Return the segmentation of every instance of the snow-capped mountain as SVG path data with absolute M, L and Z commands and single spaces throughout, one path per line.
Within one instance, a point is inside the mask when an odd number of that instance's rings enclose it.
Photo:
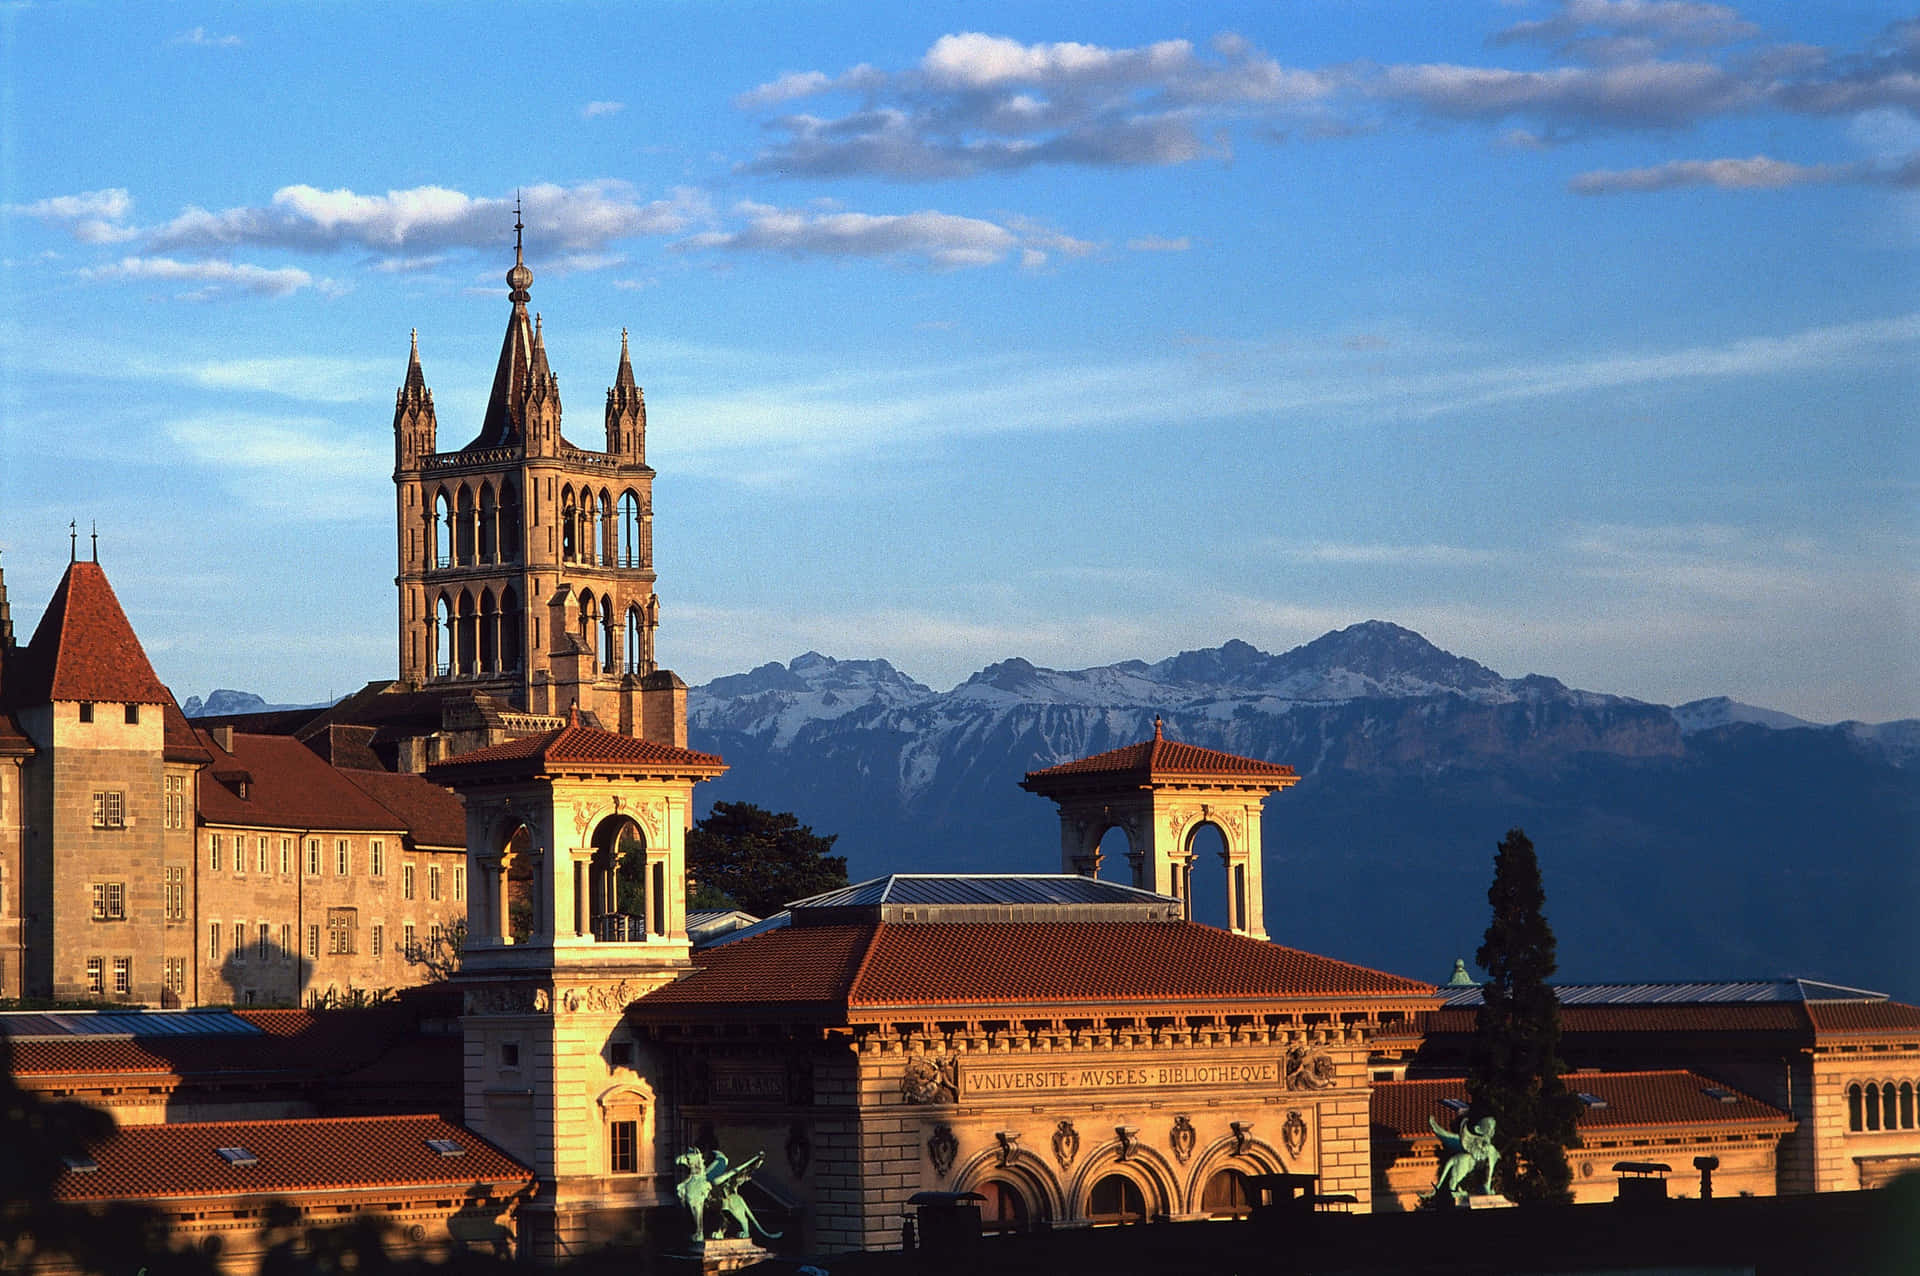
M 690 743 L 725 755 L 732 770 L 701 795 L 793 810 L 822 833 L 837 833 L 855 875 L 934 868 L 1047 871 L 1058 866 L 1058 833 L 1052 806 L 1015 788 L 1023 772 L 1146 738 L 1159 715 L 1170 737 L 1297 766 L 1304 781 L 1269 804 L 1266 824 L 1268 915 L 1277 939 L 1436 979 L 1480 942 L 1492 847 L 1509 826 L 1523 825 L 1541 846 L 1566 975 L 1593 978 L 1801 973 L 1920 993 L 1920 966 L 1904 926 L 1862 906 L 1882 889 L 1920 886 L 1920 722 L 1821 726 L 1725 700 L 1671 707 L 1570 688 L 1548 676 L 1508 678 L 1391 623 L 1369 620 L 1276 655 L 1237 640 L 1163 659 L 1059 671 L 1008 658 L 939 693 L 880 660 L 844 661 L 814 653 L 691 689 Z

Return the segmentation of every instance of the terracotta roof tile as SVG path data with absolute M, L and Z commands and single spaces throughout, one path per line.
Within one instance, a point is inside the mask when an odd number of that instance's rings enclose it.
M 208 732 L 199 732 L 199 740 L 213 757 L 212 777 L 203 777 L 198 796 L 199 815 L 206 824 L 330 830 L 400 831 L 404 821 L 292 737 L 234 733 L 232 754 L 219 747 Z M 246 776 L 246 798 L 217 778 L 222 775 Z
M 164 737 L 163 753 L 165 761 L 187 763 L 210 764 L 213 760 L 210 752 L 205 748 L 170 693 L 163 709 Z
M 1142 781 L 1164 777 L 1194 775 L 1225 775 L 1237 778 L 1285 781 L 1298 779 L 1293 767 L 1165 739 L 1157 722 L 1153 739 L 1028 773 L 1021 785 L 1032 790 L 1036 782 L 1045 787 L 1051 780 L 1081 777 L 1118 778 L 1137 775 Z
M 702 771 L 717 774 L 725 769 L 725 763 L 718 755 L 685 749 L 584 725 L 576 719 L 562 727 L 449 758 L 427 769 L 429 778 L 438 780 L 502 769 L 524 769 L 529 765 L 542 768 L 583 765 L 638 770 Z
M 1790 1127 L 1794 1120 L 1788 1113 L 1688 1070 L 1662 1071 L 1565 1074 L 1562 1079 L 1569 1091 L 1590 1093 L 1605 1102 L 1605 1107 L 1586 1107 L 1576 1124 L 1583 1131 L 1611 1127 L 1748 1125 L 1757 1123 Z M 1441 1099 L 1468 1100 L 1464 1078 L 1374 1082 L 1371 1097 L 1371 1125 L 1404 1138 L 1434 1138 L 1427 1123 L 1430 1116 L 1446 1128 L 1455 1128 L 1459 1114 L 1441 1105 Z M 1729 1103 L 1705 1092 L 1713 1088 L 1735 1096 Z
M 642 999 L 641 1009 L 723 1003 L 837 1004 L 856 1012 L 886 1007 L 1226 1001 L 1246 1002 L 1341 997 L 1430 998 L 1432 985 L 1192 923 L 1069 922 L 1036 923 L 871 924 L 843 926 L 795 926 L 694 953 L 699 972 Z
M 1853 1002 L 1811 1002 L 1806 1002 L 1806 1011 L 1816 1030 L 1822 1034 L 1886 1034 L 1912 1036 L 1920 1032 L 1920 1007 L 1891 1001 Z
M 417 774 L 340 768 L 336 772 L 399 818 L 416 844 L 428 847 L 464 848 L 466 844 L 465 807 L 460 798 L 449 790 Z
M 53 1185 L 54 1196 L 59 1200 L 154 1199 L 384 1187 L 445 1186 L 456 1194 L 476 1183 L 523 1184 L 532 1181 L 531 1172 L 468 1130 L 437 1116 L 369 1116 L 357 1117 L 126 1126 L 88 1147 L 99 1168 L 89 1173 L 63 1172 Z M 225 1147 L 245 1148 L 258 1162 L 246 1167 L 229 1164 L 216 1150 Z M 427 1145 L 430 1139 L 450 1139 L 465 1150 L 461 1156 L 442 1156 Z
M 18 686 L 9 686 L 9 700 L 17 707 L 60 701 L 116 702 L 159 705 L 170 702 L 105 575 L 96 562 L 72 562 L 44 613 L 25 653 Z
M 0 702 L 0 756 L 26 756 L 36 752 L 32 742 Z

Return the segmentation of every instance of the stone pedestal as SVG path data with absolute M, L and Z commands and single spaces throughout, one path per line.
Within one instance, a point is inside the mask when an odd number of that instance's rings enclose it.
M 715 1239 L 694 1242 L 687 1253 L 674 1256 L 690 1271 L 697 1271 L 703 1276 L 713 1276 L 746 1268 L 772 1257 L 770 1251 L 745 1238 Z
M 1464 1207 L 1471 1210 L 1489 1210 L 1515 1207 L 1516 1202 L 1501 1195 L 1489 1194 L 1469 1194 L 1466 1199 Z

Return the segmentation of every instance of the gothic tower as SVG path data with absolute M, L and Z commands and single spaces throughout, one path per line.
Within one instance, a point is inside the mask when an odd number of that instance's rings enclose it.
M 685 745 L 685 683 L 656 664 L 654 638 L 659 616 L 651 536 L 653 470 L 645 463 L 645 404 L 631 367 L 625 331 L 613 386 L 607 391 L 604 452 L 579 448 L 562 434 L 560 388 L 549 366 L 541 320 L 528 309 L 533 272 L 525 265 L 517 218 L 515 264 L 506 276 L 512 309 L 478 436 L 456 451 L 437 452 L 434 400 L 423 375 L 416 333 L 395 409 L 400 677 L 409 688 L 484 692 L 527 714 L 560 717 L 576 707 L 608 729 L 678 747 Z

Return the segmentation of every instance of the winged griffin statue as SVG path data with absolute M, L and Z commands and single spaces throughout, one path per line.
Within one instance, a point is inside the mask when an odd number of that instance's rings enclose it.
M 1481 1194 L 1492 1195 L 1493 1177 L 1499 1154 L 1493 1143 L 1494 1117 L 1484 1117 L 1470 1126 L 1463 1121 L 1458 1134 L 1445 1130 L 1430 1116 L 1428 1122 L 1440 1141 L 1443 1158 L 1431 1196 L 1444 1193 L 1456 1204 L 1467 1194 L 1466 1181 L 1477 1165 L 1483 1170 Z
M 728 1239 L 729 1230 L 738 1227 L 738 1239 L 747 1239 L 755 1229 L 769 1239 L 778 1239 L 781 1234 L 764 1229 L 738 1191 L 764 1160 L 765 1152 L 757 1153 L 738 1167 L 730 1167 L 724 1153 L 716 1151 L 710 1163 L 698 1148 L 692 1148 L 675 1159 L 676 1166 L 686 1171 L 688 1176 L 676 1185 L 676 1195 L 692 1216 L 697 1241 Z M 718 1225 L 710 1234 L 706 1226 L 708 1205 L 716 1205 L 722 1215 Z

